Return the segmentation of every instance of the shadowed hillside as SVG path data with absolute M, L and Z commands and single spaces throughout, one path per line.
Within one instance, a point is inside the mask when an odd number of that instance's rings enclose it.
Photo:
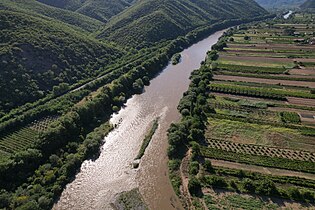
M 43 18 L 43 16 L 55 19 L 63 22 L 72 26 L 78 27 L 87 31 L 91 32 L 96 30 L 103 24 L 102 22 L 75 12 L 70 11 L 58 8 L 43 4 L 34 0 L 17 0 L 13 1 L 9 0 L 2 0 L 0 3 L 0 10 L 7 10 L 26 14 Z
M 72 11 L 91 17 L 101 21 L 104 22 L 108 21 L 108 19 L 124 10 L 125 9 L 131 5 L 127 1 L 121 0 L 37 0 L 48 5 L 69 10 Z
M 6 110 L 17 106 L 29 101 L 35 100 L 43 96 L 45 92 L 51 90 L 53 86 L 63 83 L 67 83 L 72 84 L 83 78 L 93 75 L 93 71 L 98 69 L 101 65 L 105 65 L 112 61 L 121 54 L 118 50 L 94 39 L 59 22 L 29 15 L 15 12 L 0 10 L 0 38 L 2 42 L 0 46 L 0 87 L 1 91 L 0 96 L 0 110 Z
M 160 41 L 164 39 L 171 39 L 184 34 L 193 29 L 209 24 L 229 19 L 247 18 L 266 14 L 266 11 L 255 2 L 251 0 L 238 0 L 240 1 L 228 0 L 224 1 L 218 0 L 198 0 L 194 1 L 184 0 L 149 0 L 145 1 L 139 1 L 130 8 L 111 20 L 98 35 L 98 37 L 112 40 L 124 45 L 137 46 L 141 46 Z
M 308 0 L 300 6 L 302 9 L 314 9 L 315 7 L 315 0 Z

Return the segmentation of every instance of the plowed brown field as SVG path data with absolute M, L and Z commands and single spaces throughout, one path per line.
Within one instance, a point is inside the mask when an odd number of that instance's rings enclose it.
M 288 80 L 284 80 L 268 79 L 260 78 L 242 77 L 238 76 L 220 75 L 215 75 L 212 77 L 216 80 L 234 81 L 243 82 L 249 82 L 267 84 L 272 84 L 277 85 L 277 84 L 289 86 L 293 86 L 304 87 L 315 88 L 315 82 L 296 81 Z

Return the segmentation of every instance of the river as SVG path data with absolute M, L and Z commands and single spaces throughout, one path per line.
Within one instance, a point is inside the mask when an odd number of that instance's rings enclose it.
M 143 93 L 139 95 L 135 95 L 127 101 L 124 108 L 112 116 L 111 123 L 120 125 L 105 137 L 99 158 L 93 161 L 91 160 L 84 161 L 80 171 L 72 182 L 67 185 L 62 194 L 59 201 L 54 205 L 53 209 L 67 210 L 112 209 L 110 204 L 118 193 L 130 190 L 134 188 L 139 188 L 146 204 L 153 210 L 182 209 L 181 205 L 173 190 L 168 177 L 167 158 L 167 149 L 168 145 L 166 132 L 171 123 L 178 121 L 180 116 L 176 108 L 183 93 L 188 89 L 190 73 L 195 69 L 199 68 L 200 62 L 204 60 L 206 53 L 224 32 L 220 31 L 213 34 L 207 38 L 195 44 L 181 52 L 181 62 L 176 65 L 169 64 L 160 74 L 151 81 L 150 85 L 146 87 Z M 131 163 L 137 155 L 142 143 L 143 138 L 151 126 L 153 121 L 156 117 L 160 117 L 159 126 L 145 152 L 138 169 L 132 169 Z

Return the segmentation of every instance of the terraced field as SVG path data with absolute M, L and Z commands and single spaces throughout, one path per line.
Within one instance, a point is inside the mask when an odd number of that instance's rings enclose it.
M 208 108 L 206 114 L 207 118 L 204 141 L 199 141 L 199 150 L 193 144 L 192 149 L 201 157 L 192 159 L 190 167 L 193 172 L 189 175 L 199 177 L 201 191 L 199 197 L 191 199 L 193 206 L 198 207 L 198 203 L 220 209 L 222 200 L 228 205 L 236 199 L 246 203 L 249 199 L 251 204 L 267 209 L 285 208 L 292 209 L 314 208 L 315 198 L 315 192 L 313 183 L 315 178 L 315 98 L 315 47 L 313 41 L 315 22 L 305 23 L 300 17 L 300 13 L 287 20 L 277 19 L 239 27 L 231 30 L 220 40 L 221 48 L 207 55 L 217 55 L 205 61 L 214 74 L 209 86 L 209 94 L 206 100 Z M 264 200 L 263 205 L 253 198 L 246 197 L 248 193 L 257 195 L 260 200 Z M 280 202 L 265 202 L 264 196 L 273 199 L 280 199 Z M 198 173 L 195 171 L 199 161 Z M 209 203 L 210 198 L 217 201 Z M 231 201 L 229 196 L 236 196 Z M 303 202 L 310 203 L 306 206 Z M 294 195 L 293 191 L 299 195 Z
M 22 151 L 29 147 L 36 142 L 37 138 L 37 135 L 44 131 L 46 131 L 49 125 L 50 124 L 55 121 L 58 117 L 59 116 L 49 116 L 36 121 L 35 121 L 28 125 L 6 135 L 0 136 L 0 159 L 8 157 L 8 156 L 16 153 L 17 152 Z
M 305 152 L 307 151 L 293 150 L 285 149 L 273 147 L 255 146 L 257 145 L 243 144 L 235 143 L 221 139 L 218 139 L 208 138 L 208 145 L 209 147 L 230 152 L 246 154 L 249 154 L 259 156 L 263 156 L 276 157 L 289 159 L 294 160 L 299 160 L 306 161 L 315 162 L 315 153 Z

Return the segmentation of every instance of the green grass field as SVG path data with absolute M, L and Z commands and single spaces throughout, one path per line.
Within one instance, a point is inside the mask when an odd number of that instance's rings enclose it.
M 281 127 L 277 127 L 270 125 L 263 125 L 251 123 L 241 122 L 225 119 L 208 118 L 208 126 L 205 134 L 207 138 L 223 139 L 228 141 L 240 143 L 273 146 L 287 148 L 304 150 L 312 152 L 315 152 L 315 137 L 304 136 L 300 131 L 293 129 Z

